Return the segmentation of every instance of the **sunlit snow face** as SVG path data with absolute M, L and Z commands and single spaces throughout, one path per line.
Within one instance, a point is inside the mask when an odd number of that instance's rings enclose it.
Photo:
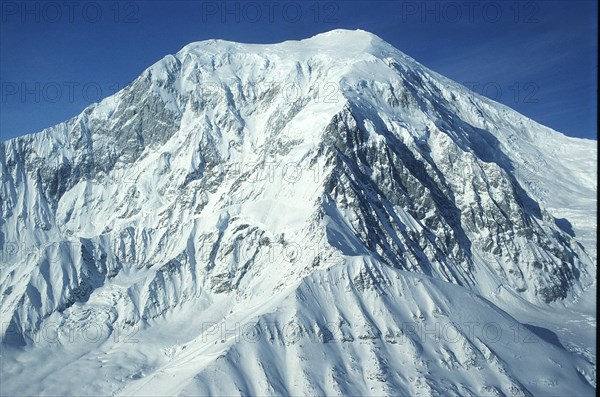
M 274 45 L 248 45 L 218 41 L 194 43 L 153 65 L 128 87 L 69 121 L 35 135 L 0 143 L 2 271 L 0 275 L 2 333 L 7 349 L 1 378 L 6 392 L 69 394 L 109 393 L 130 394 L 356 394 L 425 393 L 486 394 L 590 394 L 593 390 L 593 337 L 586 326 L 595 320 L 589 284 L 594 277 L 596 152 L 586 141 L 567 138 L 427 69 L 367 32 L 334 31 L 305 40 Z

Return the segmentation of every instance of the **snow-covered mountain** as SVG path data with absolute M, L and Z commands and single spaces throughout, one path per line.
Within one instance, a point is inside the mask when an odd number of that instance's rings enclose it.
M 522 395 L 594 395 L 595 387 L 596 142 L 566 137 L 431 71 L 369 32 L 336 30 L 305 40 L 269 45 L 244 44 L 215 40 L 193 43 L 154 64 L 129 86 L 70 120 L 36 134 L 0 142 L 0 208 L 2 361 L 0 395 Z

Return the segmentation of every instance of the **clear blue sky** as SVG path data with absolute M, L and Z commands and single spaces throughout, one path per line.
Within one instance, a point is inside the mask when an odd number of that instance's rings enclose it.
M 146 68 L 167 54 L 174 53 L 190 42 L 213 38 L 245 42 L 268 43 L 304 38 L 336 28 L 361 29 L 371 31 L 430 68 L 509 106 L 537 121 L 569 135 L 597 139 L 597 0 L 539 1 L 280 1 L 135 1 L 29 2 L 0 0 L 0 140 L 38 131 L 65 120 L 81 112 L 85 107 L 131 82 Z

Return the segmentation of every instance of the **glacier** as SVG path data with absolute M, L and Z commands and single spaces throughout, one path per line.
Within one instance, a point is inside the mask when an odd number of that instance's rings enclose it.
M 85 109 L 79 116 L 38 133 L 0 142 L 0 297 L 2 351 L 0 395 L 419 395 L 468 396 L 595 395 L 597 142 L 567 137 L 432 71 L 365 30 L 334 30 L 303 40 L 264 45 L 212 40 L 193 43 L 155 63 L 123 90 Z

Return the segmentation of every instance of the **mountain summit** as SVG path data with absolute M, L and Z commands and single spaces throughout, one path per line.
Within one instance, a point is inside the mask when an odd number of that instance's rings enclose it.
M 595 324 L 596 142 L 566 137 L 427 69 L 376 36 L 364 31 L 334 30 L 305 40 L 263 45 L 212 40 L 193 43 L 155 63 L 125 89 L 84 110 L 79 116 L 39 133 L 0 142 L 0 244 L 3 248 L 0 280 L 2 327 L 2 394 L 127 395 L 593 395 L 595 391 L 595 340 L 590 326 Z

